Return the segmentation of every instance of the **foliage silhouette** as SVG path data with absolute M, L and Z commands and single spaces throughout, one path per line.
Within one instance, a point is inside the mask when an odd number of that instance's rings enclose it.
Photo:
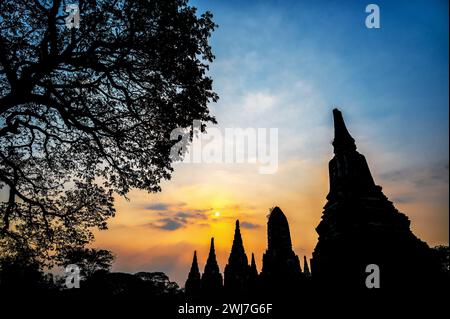
M 114 260 L 114 255 L 110 251 L 102 249 L 86 248 L 81 247 L 77 248 L 66 249 L 58 254 L 57 258 L 59 266 L 66 266 L 70 264 L 74 264 L 80 267 L 81 275 L 85 278 L 90 278 L 96 271 L 101 270 L 106 271 L 110 271 L 112 264 Z
M 39 259 L 48 259 L 51 252 L 66 247 L 81 246 L 93 240 L 91 228 L 107 229 L 107 218 L 114 216 L 113 192 L 125 196 L 132 187 L 154 192 L 160 190 L 159 182 L 170 177 L 172 170 L 170 150 L 176 141 L 171 141 L 170 132 L 176 128 L 184 128 L 192 134 L 192 121 L 215 122 L 206 105 L 219 97 L 212 90 L 212 80 L 205 74 L 214 57 L 208 42 L 210 34 L 216 27 L 209 12 L 198 15 L 195 8 L 188 5 L 186 0 L 153 0 L 79 1 L 80 28 L 67 28 L 65 22 L 68 15 L 61 0 L 28 0 L 20 1 L 6 0 L 0 2 L 0 141 L 0 189 L 8 195 L 8 199 L 0 204 L 0 247 L 4 251 L 18 246 L 13 242 L 25 241 L 40 254 Z

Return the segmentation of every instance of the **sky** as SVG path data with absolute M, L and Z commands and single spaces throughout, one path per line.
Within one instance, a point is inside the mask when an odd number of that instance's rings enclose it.
M 333 156 L 331 142 L 333 138 L 332 109 L 337 106 L 343 113 L 348 129 L 356 141 L 358 151 L 365 155 L 375 181 L 398 209 L 410 218 L 413 232 L 430 245 L 449 244 L 449 180 L 448 1 L 379 1 L 381 29 L 368 29 L 365 25 L 367 1 L 273 1 L 197 0 L 189 2 L 201 12 L 208 10 L 214 14 L 214 20 L 219 26 L 210 41 L 216 58 L 209 71 L 220 100 L 209 108 L 218 121 L 217 129 L 236 128 L 278 128 L 278 170 L 273 174 L 260 174 L 258 164 L 202 163 L 177 163 L 171 180 L 162 183 L 162 192 L 153 195 L 133 189 L 127 199 L 116 197 L 117 216 L 109 222 L 109 230 L 97 232 L 93 246 L 112 250 L 116 255 L 113 271 L 163 271 L 183 287 L 192 260 L 193 250 L 197 250 L 201 272 L 206 261 L 210 238 L 215 237 L 219 266 L 223 272 L 231 247 L 235 220 L 240 219 L 245 249 L 249 257 L 254 251 L 259 271 L 263 253 L 267 246 L 266 226 L 269 209 L 278 205 L 288 218 L 294 250 L 301 257 L 310 258 L 317 240 L 315 228 L 319 223 L 328 190 L 328 162 Z

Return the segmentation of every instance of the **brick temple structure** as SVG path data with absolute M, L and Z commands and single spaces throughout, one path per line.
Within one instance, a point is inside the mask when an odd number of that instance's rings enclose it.
M 396 209 L 383 193 L 381 187 L 375 184 L 365 157 L 357 151 L 355 141 L 348 131 L 340 111 L 334 108 L 334 157 L 329 163 L 329 178 L 330 188 L 321 221 L 316 229 L 319 236 L 311 263 L 312 276 L 315 284 L 335 288 L 343 287 L 366 288 L 367 266 L 373 264 L 379 268 L 381 286 L 395 288 L 415 287 L 429 284 L 433 280 L 432 275 L 437 273 L 431 250 L 426 243 L 418 239 L 410 230 L 410 220 Z

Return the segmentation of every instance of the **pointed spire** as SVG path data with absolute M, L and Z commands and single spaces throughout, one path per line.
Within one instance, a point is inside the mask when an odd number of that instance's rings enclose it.
M 306 276 L 310 276 L 311 275 L 307 261 L 307 259 L 305 255 L 304 257 L 304 273 Z
M 239 291 L 243 292 L 247 289 L 248 281 L 249 270 L 248 259 L 244 249 L 242 237 L 240 232 L 239 221 L 240 220 L 236 220 L 235 232 L 232 247 L 228 261 L 228 264 L 226 265 L 224 274 L 226 279 L 224 281 L 226 289 L 233 292 L 239 293 Z
M 251 275 L 252 275 L 256 274 L 257 277 L 257 269 L 257 268 L 255 260 L 254 253 L 252 253 L 251 264 L 250 269 Z
M 208 262 L 211 258 L 211 260 L 215 260 L 216 259 L 214 243 L 214 237 L 212 237 L 210 243 L 210 249 L 208 257 Z
M 351 136 L 346 127 L 342 114 L 337 108 L 333 109 L 334 127 L 334 131 L 335 135 L 333 143 L 334 149 L 334 154 L 342 151 L 352 151 L 356 150 L 355 140 Z
M 242 259 L 248 266 L 248 261 L 243 244 L 242 235 L 241 237 L 240 229 L 239 220 L 236 220 L 234 238 L 232 246 L 232 248 L 229 259 L 229 263 L 232 262 L 232 259 Z
M 201 281 L 202 283 L 202 289 L 205 294 L 210 293 L 219 292 L 222 287 L 222 276 L 220 273 L 219 267 L 216 258 L 214 243 L 214 238 L 211 238 L 210 250 Z
M 339 196 L 353 196 L 356 194 L 366 194 L 380 192 L 374 182 L 368 165 L 364 156 L 356 151 L 356 146 L 354 140 L 349 133 L 346 127 L 341 112 L 337 109 L 333 110 L 335 133 L 335 137 L 333 143 L 335 155 L 329 164 L 330 191 L 326 198 L 330 201 L 336 200 Z
M 212 236 L 210 244 L 210 249 L 209 253 L 205 267 L 204 274 L 208 273 L 206 272 L 213 273 L 220 273 L 219 267 L 217 261 L 215 252 L 214 239 Z
M 200 275 L 197 258 L 197 254 L 194 250 L 194 255 L 190 271 L 186 282 L 185 285 L 186 294 L 190 296 L 194 296 L 199 295 L 201 282 Z
M 193 261 L 191 267 L 190 274 L 196 274 L 198 273 L 199 275 L 199 270 L 197 257 L 197 253 L 198 252 L 194 251 Z
M 236 220 L 235 229 L 234 238 L 235 242 L 237 240 L 241 242 L 242 242 L 242 240 L 240 230 L 239 220 Z
M 248 280 L 249 290 L 255 292 L 256 292 L 258 288 L 258 272 L 255 260 L 254 253 L 252 253 L 250 270 L 249 271 L 249 282 Z

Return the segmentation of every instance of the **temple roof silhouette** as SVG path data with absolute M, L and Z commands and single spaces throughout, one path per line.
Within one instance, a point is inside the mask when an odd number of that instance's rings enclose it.
M 268 222 L 268 250 L 291 250 L 292 246 L 290 234 L 289 225 L 286 217 L 280 208 L 276 205 L 271 211 L 269 215 Z

